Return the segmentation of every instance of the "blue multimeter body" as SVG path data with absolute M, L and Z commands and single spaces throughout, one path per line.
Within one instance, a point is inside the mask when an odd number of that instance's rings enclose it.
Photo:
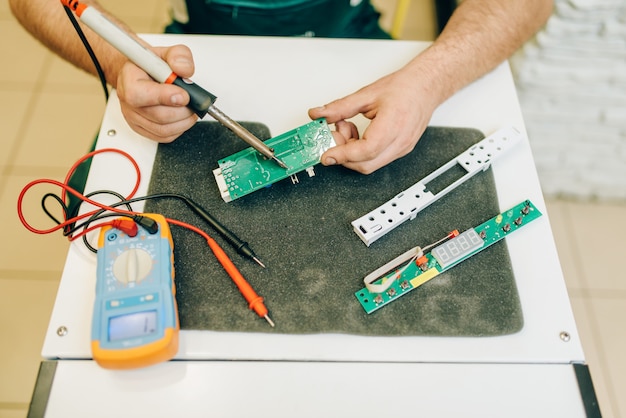
M 179 323 L 175 297 L 173 243 L 168 224 L 163 216 L 154 214 L 142 214 L 157 221 L 159 228 L 153 235 L 140 226 L 136 236 L 132 237 L 118 229 L 108 226 L 101 228 L 98 244 L 96 295 L 92 322 L 91 343 L 94 360 L 104 368 L 125 369 L 143 367 L 171 359 L 178 350 Z

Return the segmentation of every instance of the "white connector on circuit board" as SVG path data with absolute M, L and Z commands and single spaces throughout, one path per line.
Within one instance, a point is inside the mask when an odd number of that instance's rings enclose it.
M 213 172 L 220 195 L 225 202 L 229 202 L 233 200 L 232 199 L 228 190 L 228 187 L 224 178 L 222 171 L 222 169 L 218 167 L 218 168 L 214 169 Z

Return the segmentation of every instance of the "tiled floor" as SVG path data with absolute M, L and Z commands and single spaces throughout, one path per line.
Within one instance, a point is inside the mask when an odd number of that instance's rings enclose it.
M 20 224 L 15 211 L 17 197 L 21 188 L 33 179 L 44 177 L 61 180 L 71 163 L 85 152 L 97 128 L 104 106 L 104 99 L 98 83 L 55 57 L 26 34 L 12 17 L 6 2 L 1 2 L 0 9 L 0 54 L 5 64 L 0 69 L 0 125 L 3 131 L 0 158 L 0 218 L 5 220 L 6 228 L 0 254 L 0 418 L 25 417 L 40 359 L 39 355 L 68 245 L 59 234 L 38 236 L 27 231 Z M 626 357 L 626 333 L 622 322 L 626 315 L 626 282 L 621 262 L 626 253 L 620 226 L 626 218 L 626 204 L 578 203 L 549 198 L 548 207 L 574 311 L 604 417 L 626 417 Z M 106 5 L 140 32 L 160 31 L 167 18 L 164 0 L 156 2 L 130 2 L 122 0 L 102 0 Z M 430 1 L 413 2 L 403 37 L 411 39 L 430 39 L 433 29 Z M 28 206 L 31 218 L 45 226 L 37 201 Z M 394 1 L 377 0 L 384 10 L 393 9 Z M 389 25 L 390 17 L 386 12 L 384 22 Z M 152 8 L 147 15 L 145 3 Z

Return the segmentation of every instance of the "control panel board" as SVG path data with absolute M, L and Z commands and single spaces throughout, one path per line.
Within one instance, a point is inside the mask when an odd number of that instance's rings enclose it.
M 419 258 L 411 257 L 416 251 L 404 253 L 408 255 L 403 261 L 407 263 L 403 266 L 395 265 L 392 271 L 386 271 L 378 280 L 373 280 L 370 287 L 375 290 L 380 288 L 386 290 L 379 292 L 370 290 L 367 286 L 354 294 L 365 311 L 369 314 L 404 295 L 477 253 L 484 250 L 523 226 L 541 216 L 541 213 L 528 199 L 512 208 L 440 244 Z

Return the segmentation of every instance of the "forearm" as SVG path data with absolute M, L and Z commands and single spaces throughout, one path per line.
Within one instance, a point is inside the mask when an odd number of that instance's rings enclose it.
M 430 83 L 428 87 L 436 106 L 463 87 L 490 71 L 506 59 L 544 25 L 552 11 L 552 0 L 465 0 L 459 6 L 438 38 L 430 47 L 404 67 L 402 71 L 408 71 Z
M 20 23 L 36 38 L 58 55 L 82 69 L 92 74 L 96 75 L 96 69 L 69 20 L 59 0 L 9 0 L 13 13 Z M 79 21 L 79 23 L 96 55 L 103 70 L 108 83 L 114 87 L 116 86 L 118 73 L 125 62 L 126 58 Z M 82 3 L 97 8 L 111 19 L 132 33 L 124 24 L 109 14 L 95 1 L 83 0 Z

